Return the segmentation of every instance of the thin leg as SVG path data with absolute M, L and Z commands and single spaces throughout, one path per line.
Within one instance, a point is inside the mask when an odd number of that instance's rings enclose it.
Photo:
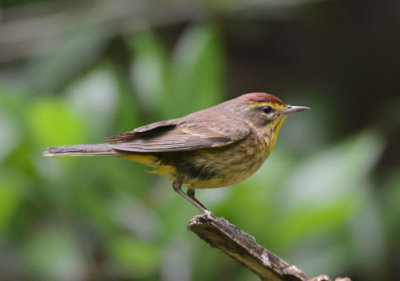
M 208 210 L 196 197 L 195 199 L 195 189 L 189 188 L 188 189 L 186 194 L 200 205 L 205 209 Z
M 182 180 L 178 179 L 173 182 L 173 188 L 175 191 L 186 199 L 199 209 L 205 214 L 207 215 L 211 215 L 211 212 L 200 203 L 197 199 L 193 199 L 190 195 L 188 195 L 182 191 Z M 194 192 L 193 195 L 194 197 Z

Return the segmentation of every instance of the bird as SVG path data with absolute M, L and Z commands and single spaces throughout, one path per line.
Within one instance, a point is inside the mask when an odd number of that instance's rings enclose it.
M 151 172 L 165 177 L 171 180 L 174 191 L 181 195 L 205 214 L 211 213 L 195 196 L 195 189 L 214 188 L 228 186 L 241 182 L 254 174 L 268 157 L 276 142 L 279 131 L 283 123 L 289 115 L 310 109 L 309 107 L 287 105 L 279 98 L 271 94 L 259 92 L 245 94 L 219 104 L 187 115 L 182 117 L 148 124 L 123 133 L 112 136 L 103 143 L 93 144 L 70 145 L 50 147 L 42 154 L 47 157 L 70 156 L 112 156 L 130 159 L 152 168 Z M 182 189 L 183 185 L 187 186 L 186 194 Z

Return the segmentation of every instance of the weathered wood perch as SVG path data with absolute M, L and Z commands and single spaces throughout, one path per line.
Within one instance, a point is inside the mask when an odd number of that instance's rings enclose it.
M 244 232 L 234 225 L 229 223 L 226 219 L 216 217 L 212 215 L 197 215 L 191 219 L 188 225 L 189 230 L 195 233 L 213 247 L 216 247 L 254 272 L 264 281 L 332 281 L 328 276 L 322 275 L 311 279 L 306 276 L 306 274 L 294 266 L 289 264 L 285 261 L 260 245 L 256 243 L 252 236 Z M 334 281 L 352 281 L 348 278 L 338 278 Z

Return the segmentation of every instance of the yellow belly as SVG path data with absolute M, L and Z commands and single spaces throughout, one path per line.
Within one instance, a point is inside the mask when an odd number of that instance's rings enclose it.
M 125 158 L 141 163 L 154 168 L 151 172 L 168 178 L 173 181 L 179 179 L 192 188 L 212 188 L 221 187 L 234 184 L 243 181 L 257 171 L 268 156 L 276 141 L 277 135 L 282 124 L 285 118 L 280 118 L 265 127 L 259 128 L 256 133 L 250 135 L 242 140 L 226 146 L 189 151 L 164 152 L 154 153 L 129 153 L 118 156 Z
M 182 179 L 184 184 L 188 184 L 192 188 L 216 188 L 234 184 L 243 181 L 257 171 L 268 156 L 269 152 L 266 143 L 262 141 L 257 137 L 253 137 L 224 147 L 212 148 L 190 151 L 157 153 L 153 154 L 128 154 L 119 156 L 156 168 L 150 172 L 167 178 L 173 181 L 179 178 Z
M 235 184 L 246 179 L 256 172 L 263 163 L 267 157 L 263 149 L 254 147 L 249 149 L 249 148 L 238 147 L 232 151 L 222 151 L 215 153 L 215 151 L 209 151 L 201 152 L 200 156 L 197 156 L 194 162 L 200 163 L 200 165 L 210 165 L 216 172 L 216 176 L 209 178 L 191 178 L 189 177 L 184 179 L 184 183 L 188 184 L 193 188 L 216 188 Z

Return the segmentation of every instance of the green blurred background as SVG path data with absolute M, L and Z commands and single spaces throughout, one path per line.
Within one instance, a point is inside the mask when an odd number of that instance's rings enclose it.
M 108 280 L 158 280 L 169 281 L 208 280 L 259 280 L 254 274 L 187 231 L 187 221 L 199 211 L 173 192 L 170 182 L 146 172 L 147 168 L 127 160 L 111 158 L 82 158 L 44 159 L 41 153 L 47 146 L 101 142 L 107 137 L 147 123 L 181 116 L 247 92 L 262 91 L 275 94 L 289 104 L 310 106 L 312 110 L 289 118 L 284 125 L 276 147 L 269 159 L 253 177 L 233 187 L 198 192 L 198 197 L 218 216 L 224 217 L 255 237 L 257 241 L 311 276 L 327 274 L 333 277 L 348 275 L 355 281 L 398 280 L 400 264 L 400 22 L 400 2 L 396 0 L 309 1 L 305 0 L 258 1 L 232 0 L 195 2 L 187 1 L 106 1 L 6 0 L 1 3 L 0 44 L 0 281 L 44 280 L 61 281 Z

